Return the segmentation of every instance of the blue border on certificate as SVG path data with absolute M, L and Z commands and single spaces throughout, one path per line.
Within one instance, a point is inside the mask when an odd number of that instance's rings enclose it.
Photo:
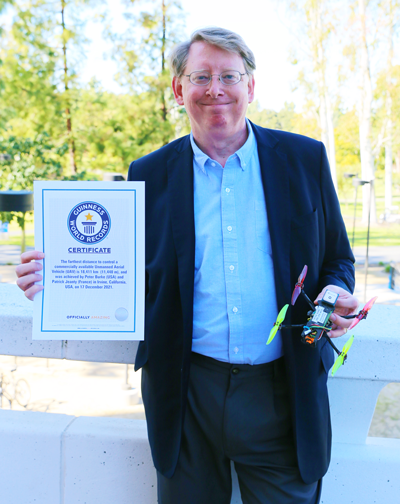
M 75 330 L 71 329 L 61 330 L 55 329 L 43 330 L 43 317 L 44 303 L 45 289 L 43 290 L 42 295 L 41 318 L 41 332 L 45 333 L 48 332 L 56 332 L 61 333 L 65 332 L 72 333 L 84 333 L 88 332 L 105 333 L 136 333 L 136 295 L 137 291 L 136 280 L 137 257 L 136 250 L 136 234 L 137 230 L 136 213 L 136 189 L 42 189 L 42 227 L 43 253 L 45 253 L 45 241 L 44 210 L 44 192 L 60 191 L 64 192 L 69 191 L 76 192 L 80 191 L 101 192 L 113 192 L 117 191 L 130 192 L 134 192 L 134 235 L 133 237 L 135 254 L 134 269 L 134 287 L 133 298 L 134 310 L 133 331 L 128 331 L 108 330 L 104 331 L 91 329 L 85 330 Z M 45 284 L 45 258 L 43 258 L 43 287 Z

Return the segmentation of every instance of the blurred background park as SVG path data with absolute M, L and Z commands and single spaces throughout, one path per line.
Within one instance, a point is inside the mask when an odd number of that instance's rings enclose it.
M 248 117 L 261 126 L 303 134 L 323 141 L 327 150 L 333 179 L 357 262 L 356 269 L 359 298 L 379 294 L 378 302 L 400 304 L 400 296 L 395 275 L 400 259 L 400 0 L 255 0 L 223 2 L 184 0 L 0 0 L 0 191 L 32 190 L 34 180 L 102 180 L 105 173 L 126 174 L 130 162 L 189 132 L 190 126 L 185 110 L 175 104 L 170 87 L 168 55 L 173 44 L 186 38 L 197 28 L 213 25 L 225 27 L 241 34 L 256 56 L 256 100 L 249 106 Z M 35 393 L 36 409 L 73 414 L 100 414 L 143 415 L 138 394 L 137 403 L 125 394 L 129 387 L 128 369 L 122 366 L 30 361 L 21 358 L 18 365 L 43 378 Z M 26 247 L 34 247 L 33 214 L 0 212 L 0 281 L 15 283 L 14 264 L 18 262 L 21 239 L 20 225 L 26 225 Z M 400 390 L 394 386 L 381 401 L 381 417 L 376 421 L 381 433 L 400 433 Z M 74 372 L 95 378 L 91 391 L 84 392 L 83 382 L 71 380 Z M 69 371 L 69 385 L 54 385 L 57 375 Z M 105 407 L 105 396 L 120 400 L 119 406 Z M 14 366 L 14 358 L 2 356 L 0 365 Z M 382 424 L 384 416 L 391 426 L 388 431 Z M 111 392 L 112 382 L 123 394 Z M 365 260 L 368 236 L 369 260 Z M 68 399 L 59 395 L 62 386 Z M 97 395 L 102 407 L 95 406 Z

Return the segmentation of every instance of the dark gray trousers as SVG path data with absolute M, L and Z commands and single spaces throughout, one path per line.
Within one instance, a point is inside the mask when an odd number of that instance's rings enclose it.
M 173 477 L 169 479 L 158 473 L 158 504 L 230 504 L 232 488 L 230 461 L 234 463 L 238 478 L 243 504 L 319 504 L 321 489 L 321 481 L 310 484 L 303 483 L 298 468 L 292 430 L 288 390 L 283 358 L 271 363 L 253 366 L 223 363 L 198 354 L 192 354 L 188 399 L 183 431 L 182 443 L 177 467 Z

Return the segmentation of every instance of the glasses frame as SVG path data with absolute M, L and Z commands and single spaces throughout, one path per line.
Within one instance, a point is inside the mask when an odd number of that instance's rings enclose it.
M 240 71 L 234 70 L 226 70 L 220 74 L 211 74 L 207 71 L 203 71 L 199 70 L 200 71 L 194 71 L 187 75 L 183 73 L 183 76 L 188 77 L 191 84 L 202 87 L 207 86 L 212 80 L 212 76 L 217 76 L 220 83 L 227 86 L 232 86 L 237 84 L 243 80 L 243 76 L 248 74 L 248 72 L 242 73 Z M 221 80 L 221 75 L 226 72 L 230 72 L 228 71 L 239 73 L 240 77 L 240 79 L 236 82 L 231 84 L 227 84 L 222 81 Z M 210 75 L 209 79 L 206 83 L 202 84 L 196 83 L 191 80 L 191 76 L 196 73 L 206 73 Z

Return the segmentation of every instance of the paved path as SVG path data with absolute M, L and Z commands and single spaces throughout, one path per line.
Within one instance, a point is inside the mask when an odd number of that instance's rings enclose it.
M 385 263 L 396 262 L 400 262 L 400 246 L 373 246 L 369 248 L 369 264 L 378 264 L 381 262 Z M 356 263 L 361 264 L 365 264 L 366 251 L 366 247 L 354 247 L 354 254 L 356 259 Z
M 20 246 L 14 245 L 0 245 L 0 265 L 15 264 L 15 265 L 20 263 Z M 33 250 L 33 247 L 27 247 L 27 250 Z

